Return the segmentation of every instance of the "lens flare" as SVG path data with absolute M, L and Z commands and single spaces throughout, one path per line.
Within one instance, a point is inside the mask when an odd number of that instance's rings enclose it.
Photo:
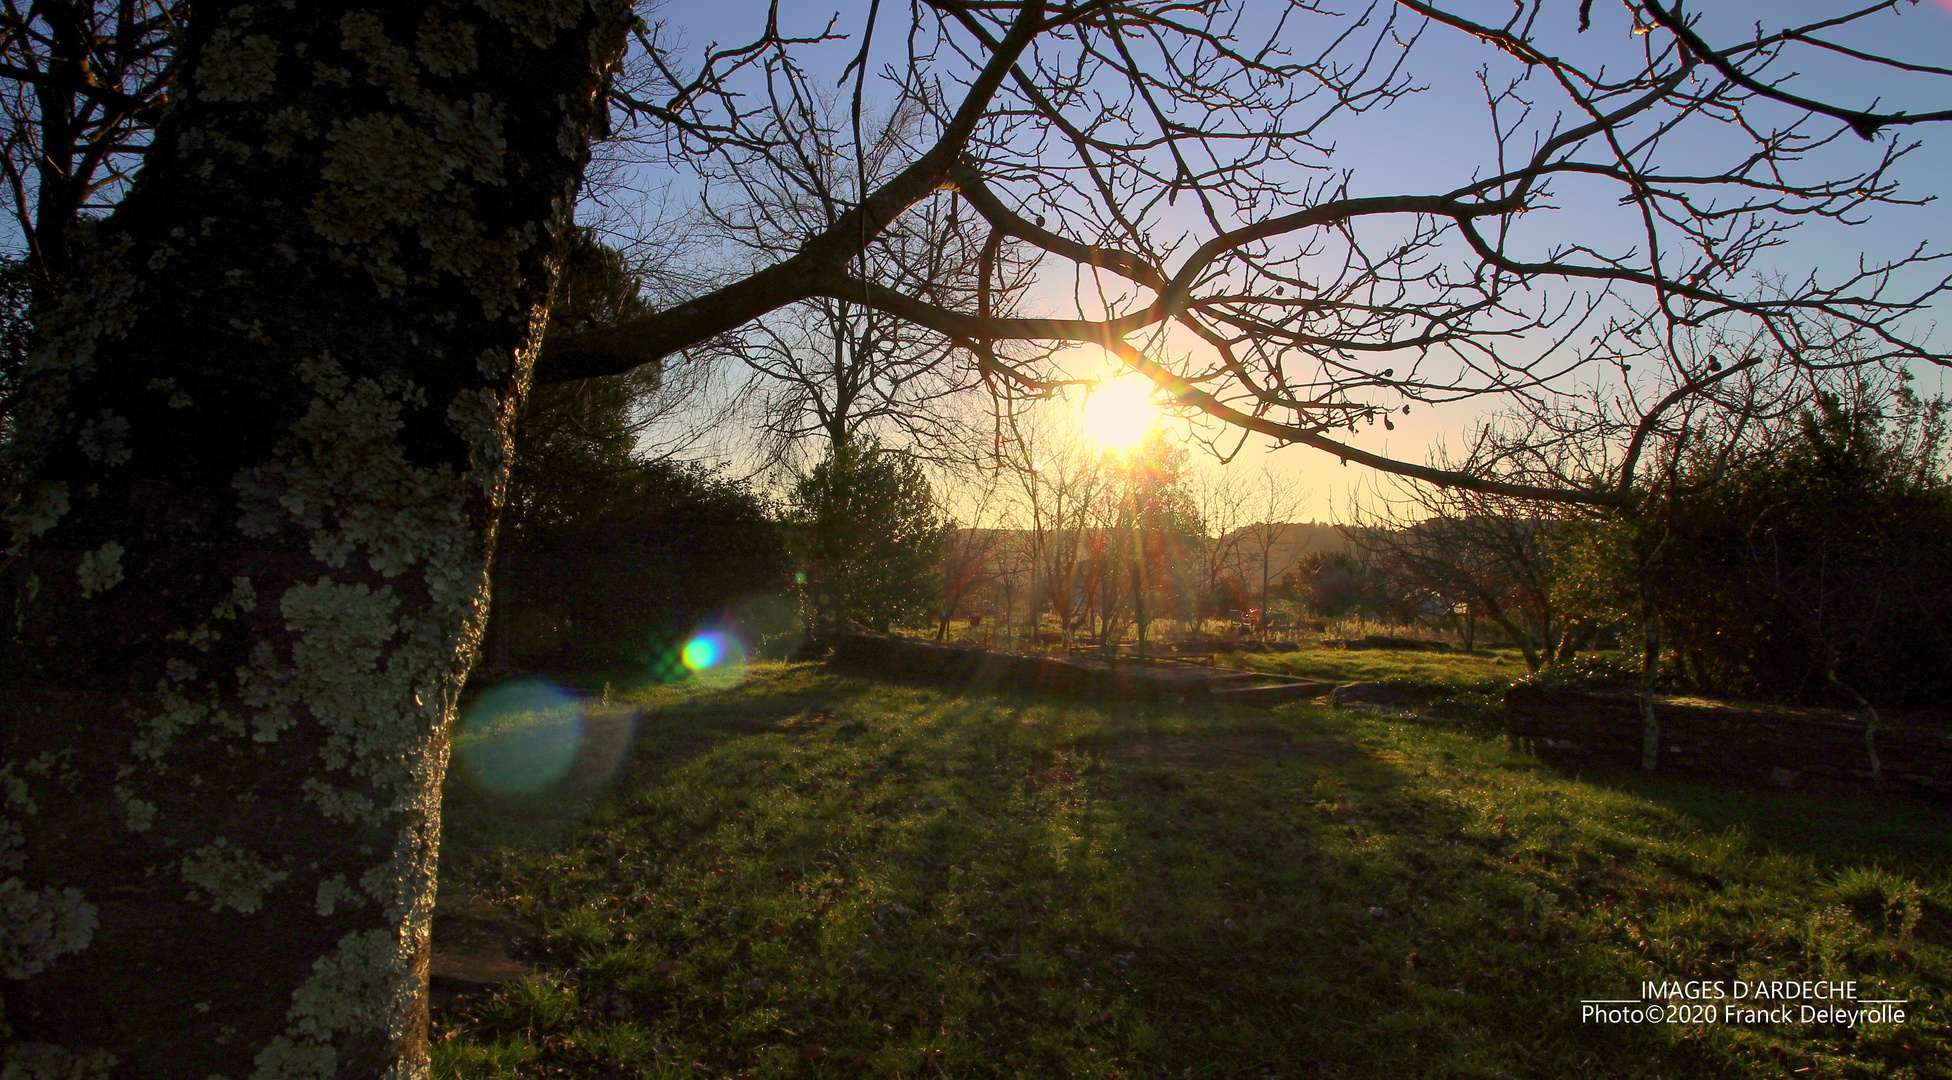
M 695 672 L 711 667 L 717 664 L 723 651 L 721 640 L 715 635 L 703 635 L 692 639 L 684 646 L 682 658 L 687 668 Z
M 480 787 L 498 793 L 535 793 L 561 780 L 576 761 L 584 740 L 584 713 L 574 697 L 541 680 L 529 680 L 493 687 L 472 705 L 462 720 L 455 738 L 455 754 L 464 771 Z
M 685 643 L 681 651 L 681 661 L 701 684 L 714 689 L 728 689 L 742 682 L 747 670 L 748 651 L 743 641 L 733 633 L 718 628 L 698 632 Z

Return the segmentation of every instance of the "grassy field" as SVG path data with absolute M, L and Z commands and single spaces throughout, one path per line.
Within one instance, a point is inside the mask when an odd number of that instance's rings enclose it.
M 1218 665 L 1342 682 L 1381 681 L 1434 689 L 1488 691 L 1494 687 L 1501 689 L 1528 672 L 1518 650 L 1429 652 L 1362 649 L 1340 650 L 1306 648 L 1293 652 L 1266 653 L 1254 652 L 1221 653 L 1215 658 Z
M 434 1016 L 439 1077 L 1463 1077 L 1952 1077 L 1952 813 L 1864 799 L 1734 791 L 1632 775 L 1575 776 L 1509 749 L 1491 730 L 1305 705 L 1264 712 L 1157 706 L 1095 707 L 994 694 L 967 696 L 837 676 L 809 666 L 766 666 L 735 691 L 651 688 L 596 709 L 589 730 L 612 741 L 615 766 L 535 795 L 492 795 L 453 770 L 442 889 L 484 897 L 544 928 L 536 961 L 544 974 Z M 1779 980 L 1855 979 L 1859 999 L 1907 999 L 1905 1024 L 1856 1028 L 1790 1023 L 1582 1024 L 1581 999 L 1638 999 L 1642 980 Z M 1388 653 L 1274 654 L 1267 666 L 1343 678 L 1385 677 Z M 1395 654 L 1452 665 L 1444 679 L 1494 679 L 1511 660 Z M 640 713 L 627 746 L 626 708 Z

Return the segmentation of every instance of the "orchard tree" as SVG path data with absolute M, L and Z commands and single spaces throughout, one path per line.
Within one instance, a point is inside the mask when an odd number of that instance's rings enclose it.
M 1536 671 L 1552 660 L 1556 635 L 1563 632 L 1564 615 L 1555 602 L 1557 536 L 1563 522 L 1547 515 L 1553 506 L 1471 491 L 1420 486 L 1404 486 L 1395 500 L 1379 500 L 1358 514 L 1359 525 L 1346 533 L 1353 544 L 1421 594 L 1438 597 L 1452 606 L 1463 605 L 1471 618 L 1483 618 L 1496 625 L 1521 650 L 1529 671 Z
M 1264 466 L 1246 501 L 1249 515 L 1255 518 L 1254 522 L 1241 528 L 1238 549 L 1240 579 L 1244 584 L 1258 582 L 1250 624 L 1255 634 L 1266 634 L 1269 616 L 1269 605 L 1274 585 L 1289 568 L 1288 561 L 1298 554 L 1284 545 L 1290 534 L 1302 531 L 1292 520 L 1306 495 L 1294 477 Z M 1243 599 L 1242 608 L 1250 607 Z
M 984 586 L 993 584 L 1000 571 L 1000 561 L 1011 533 L 1000 526 L 1003 475 L 998 469 L 980 469 L 964 475 L 974 482 L 962 486 L 962 491 L 937 492 L 938 514 L 943 525 L 940 567 L 940 587 L 937 593 L 937 641 L 947 641 L 952 620 L 964 612 L 965 604 L 985 591 Z M 967 515 L 967 520 L 957 520 L 957 511 Z M 952 486 L 958 478 L 952 474 L 947 479 Z
M 1095 511 L 1102 506 L 1111 481 L 1101 453 L 1081 431 L 1046 412 L 1008 415 L 1008 438 L 998 440 L 999 456 L 1012 488 L 1018 517 L 1023 526 L 1025 607 L 1029 633 L 1035 641 L 1045 611 L 1055 616 L 1059 636 L 1067 648 L 1083 614 L 1078 578 L 1088 561 L 1087 539 Z
M 1101 496 L 1098 535 L 1112 540 L 1111 551 L 1124 558 L 1107 558 L 1099 568 L 1100 600 L 1104 610 L 1100 641 L 1109 645 L 1114 638 L 1117 570 L 1128 579 L 1131 611 L 1140 656 L 1144 655 L 1151 621 L 1163 617 L 1185 617 L 1192 612 L 1187 586 L 1192 580 L 1202 534 L 1195 503 L 1187 484 L 1189 451 L 1172 440 L 1155 424 L 1140 441 L 1122 452 L 1105 450 L 1099 466 L 1108 475 Z

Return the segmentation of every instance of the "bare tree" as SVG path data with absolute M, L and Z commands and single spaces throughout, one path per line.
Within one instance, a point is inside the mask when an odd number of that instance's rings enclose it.
M 786 304 L 821 296 L 864 305 L 922 326 L 970 352 L 993 388 L 1043 394 L 1052 379 L 1010 359 L 1006 346 L 1094 342 L 1155 381 L 1184 409 L 1387 471 L 1493 493 L 1621 506 L 1634 501 L 1634 461 L 1578 487 L 1536 485 L 1387 458 L 1331 436 L 1420 402 L 1551 394 L 1562 376 L 1645 352 L 1676 328 L 1720 323 L 1767 339 L 1759 352 L 1677 372 L 1656 413 L 1754 366 L 1796 366 L 1812 347 L 1847 339 L 1863 360 L 1944 360 L 1911 326 L 1946 283 L 1926 249 L 1834 274 L 1785 279 L 1760 260 L 1800 220 L 1856 220 L 1880 207 L 1908 202 L 1892 169 L 1916 145 L 1889 136 L 1861 169 L 1834 143 L 1944 120 L 1948 112 L 1853 108 L 1802 98 L 1786 85 L 1797 56 L 1814 50 L 1880 73 L 1941 80 L 1952 72 L 1837 46 L 1839 28 L 1899 17 L 1897 0 L 1712 42 L 1715 30 L 1654 0 L 1580 12 L 1582 55 L 1604 56 L 1605 68 L 1559 49 L 1573 13 L 1533 0 L 1496 25 L 1416 0 L 1373 4 L 1347 16 L 1296 3 L 1256 39 L 1228 5 L 1113 2 L 979 6 L 928 2 L 905 39 L 909 62 L 886 69 L 895 87 L 959 85 L 957 94 L 921 95 L 933 139 L 784 258 L 670 311 L 550 349 L 542 364 L 549 377 L 628 367 L 720 334 Z M 1485 51 L 1482 92 L 1492 138 L 1477 178 L 1428 191 L 1370 190 L 1331 166 L 1331 140 L 1411 89 L 1414 58 L 1427 39 Z M 938 200 L 961 200 L 1006 244 L 1078 283 L 1076 307 L 1008 318 L 975 303 L 950 304 L 862 274 L 855 264 L 903 216 Z M 762 109 L 733 103 L 709 114 L 752 144 L 792 137 Z M 1554 207 L 1571 187 L 1617 195 L 1624 217 L 1596 224 Z M 1168 325 L 1204 343 L 1181 360 L 1164 351 Z M 869 76 L 866 51 L 850 70 L 857 94 Z M 1904 293 L 1911 271 L 1935 274 Z
M 1257 605 L 1252 615 L 1242 612 L 1257 635 L 1266 633 L 1273 583 L 1287 573 L 1300 553 L 1284 546 L 1295 530 L 1293 521 L 1306 494 L 1294 476 L 1264 465 L 1247 491 L 1244 505 L 1254 521 L 1238 529 L 1237 568 L 1243 583 L 1255 589 Z
M 1083 556 L 1078 571 L 1078 588 L 1083 609 L 1079 619 L 1099 646 L 1116 647 L 1129 621 L 1136 622 L 1142 609 L 1138 560 L 1141 542 L 1129 477 L 1116 453 L 1091 445 L 1090 464 L 1098 480 L 1084 515 Z
M 171 34 L 178 28 L 181 2 L 76 0 L 24 4 L 9 0 L 0 4 L 0 202 L 20 241 L 20 252 L 0 268 L 0 292 L 5 292 L 6 326 L 0 338 L 0 440 L 11 436 L 12 416 L 28 354 L 33 312 L 48 303 L 55 285 L 72 268 L 78 230 L 116 204 L 149 141 L 149 128 L 164 101 L 164 78 Z
M 1462 490 L 1417 486 L 1402 488 L 1396 500 L 1372 502 L 1345 534 L 1389 573 L 1398 576 L 1452 605 L 1466 605 L 1472 615 L 1494 622 L 1520 648 L 1529 670 L 1538 670 L 1553 657 L 1554 635 L 1563 629 L 1554 594 L 1554 539 L 1556 520 L 1553 505 Z
M 1079 431 L 1047 412 L 1009 416 L 1011 439 L 999 448 L 999 455 L 1015 484 L 1020 519 L 1024 524 L 1029 572 L 1026 613 L 1033 636 L 1045 611 L 1057 617 L 1059 639 L 1068 646 L 1081 614 L 1080 573 L 1088 554 L 1089 526 L 1106 479 L 1097 450 Z
M 1035 584 L 1037 578 L 1033 547 L 1026 543 L 1007 543 L 999 554 L 997 571 L 991 593 L 996 614 L 991 631 L 983 637 L 987 641 L 1020 642 L 1036 629 L 1037 607 Z M 1019 611 L 1030 609 L 1032 613 L 1027 619 L 1019 619 Z
M 1228 468 L 1209 467 L 1195 471 L 1189 479 L 1188 488 L 1200 526 L 1201 542 L 1192 577 L 1195 616 L 1202 619 L 1213 616 L 1214 601 L 1231 579 L 1239 556 L 1238 549 L 1243 536 L 1238 530 L 1244 522 L 1243 472 Z
M 1000 572 L 998 563 L 1011 533 L 1000 527 L 1003 497 L 1001 470 L 975 470 L 973 490 L 963 490 L 961 500 L 952 500 L 950 484 L 966 470 L 950 475 L 938 484 L 939 516 L 947 523 L 941 567 L 942 583 L 936 640 L 946 642 L 951 621 L 962 611 L 967 600 Z
M 0 195 L 24 243 L 28 265 L 43 283 L 63 277 L 73 265 L 76 231 L 88 217 L 106 212 L 117 203 L 149 142 L 150 128 L 165 99 L 164 78 L 184 6 L 179 0 L 71 0 L 25 4 L 9 0 L 0 4 L 0 164 Z
M 811 436 L 824 445 L 814 456 L 867 438 L 938 463 L 965 457 L 970 434 L 955 400 L 979 385 L 974 370 L 954 344 L 900 317 L 842 298 L 816 296 L 767 314 L 709 344 L 702 354 L 743 364 L 751 373 L 745 392 L 757 403 L 763 460 L 780 462 Z M 727 238 L 751 262 L 763 265 L 789 256 L 805 236 L 834 228 L 867 186 L 883 182 L 913 147 L 928 109 L 918 90 L 905 86 L 890 112 L 865 129 L 858 113 L 851 128 L 835 100 L 818 96 L 797 68 L 771 65 L 766 85 L 768 107 L 783 144 L 746 151 L 707 171 L 702 216 L 714 234 Z M 953 201 L 932 200 L 893 222 L 858 258 L 860 274 L 949 306 L 973 301 L 984 250 L 980 219 Z

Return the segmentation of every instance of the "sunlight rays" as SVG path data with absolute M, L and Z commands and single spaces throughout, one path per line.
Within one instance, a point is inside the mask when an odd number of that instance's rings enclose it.
M 1087 436 L 1099 447 L 1115 450 L 1127 449 L 1141 442 L 1162 416 L 1150 398 L 1152 385 L 1136 375 L 1107 380 L 1089 394 L 1080 408 L 1080 425 Z

